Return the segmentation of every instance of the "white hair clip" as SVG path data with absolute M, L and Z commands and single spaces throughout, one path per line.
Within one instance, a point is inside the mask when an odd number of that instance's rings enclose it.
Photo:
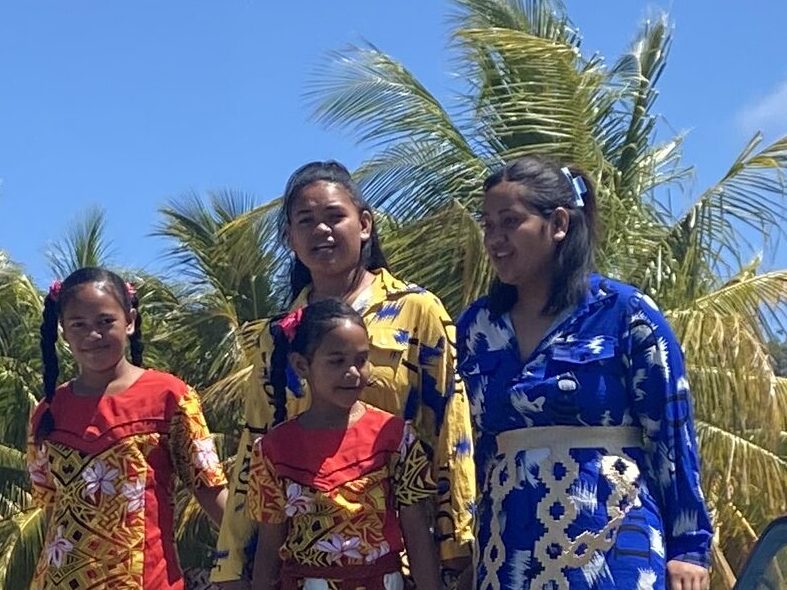
M 581 176 L 574 176 L 571 172 L 568 167 L 561 168 L 561 172 L 570 183 L 575 196 L 574 205 L 579 208 L 584 207 L 584 197 L 588 191 L 586 184 Z

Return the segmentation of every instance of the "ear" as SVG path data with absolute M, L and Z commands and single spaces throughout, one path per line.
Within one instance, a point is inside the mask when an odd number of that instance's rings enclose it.
M 309 371 L 309 363 L 307 358 L 301 354 L 296 352 L 291 352 L 288 356 L 289 363 L 293 368 L 298 376 L 302 379 L 307 379 Z
M 570 221 L 568 211 L 562 207 L 557 207 L 552 213 L 550 217 L 550 234 L 554 242 L 562 242 L 568 233 Z
M 137 310 L 132 308 L 129 312 L 127 316 L 128 320 L 125 331 L 128 337 L 130 337 L 134 334 L 135 330 L 135 325 L 138 314 Z
M 370 211 L 365 210 L 360 213 L 361 233 L 361 240 L 364 241 L 368 240 L 371 236 L 373 228 L 373 217 Z
M 287 247 L 291 252 L 293 251 L 291 234 L 289 222 L 284 227 L 282 231 L 282 238 Z

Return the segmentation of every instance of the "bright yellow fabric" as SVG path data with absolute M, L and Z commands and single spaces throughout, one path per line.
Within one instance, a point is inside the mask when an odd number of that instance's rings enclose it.
M 475 494 L 475 473 L 473 460 L 470 410 L 463 385 L 455 371 L 455 330 L 452 320 L 437 297 L 419 287 L 402 282 L 383 269 L 375 272 L 376 276 L 367 294 L 368 299 L 362 312 L 370 337 L 371 384 L 363 391 L 362 400 L 386 411 L 412 420 L 420 439 L 434 450 L 433 474 L 439 490 L 435 527 L 440 538 L 440 554 L 443 559 L 469 555 L 469 544 L 473 539 L 471 509 Z M 216 564 L 211 575 L 214 582 L 236 580 L 248 574 L 248 562 L 253 555 L 251 547 L 256 526 L 244 513 L 253 441 L 271 426 L 274 410 L 268 363 L 273 348 L 271 335 L 266 327 L 262 333 L 246 398 L 246 420 L 230 482 L 230 492 L 217 545 Z M 308 388 L 304 382 L 301 398 L 288 391 L 288 418 L 305 410 L 309 404 Z M 309 293 L 307 288 L 294 303 L 292 309 L 306 305 Z M 444 417 L 440 426 L 434 410 L 444 407 Z

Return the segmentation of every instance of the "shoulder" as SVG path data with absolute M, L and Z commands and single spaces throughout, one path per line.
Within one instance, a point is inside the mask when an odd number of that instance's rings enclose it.
M 258 438 L 255 444 L 259 446 L 266 455 L 275 455 L 278 449 L 284 448 L 291 446 L 299 440 L 303 431 L 297 422 L 297 417 L 294 417 L 271 428 L 269 431 Z
M 374 319 L 378 321 L 387 321 L 393 323 L 404 323 L 417 324 L 434 322 L 451 323 L 451 319 L 441 300 L 433 292 L 413 283 L 407 283 L 382 270 L 380 280 L 382 288 L 377 294 L 377 301 L 372 302 Z
M 170 396 L 177 398 L 185 397 L 194 391 L 189 385 L 175 375 L 168 373 L 151 369 L 146 371 L 144 375 L 138 380 L 134 387 L 142 387 L 160 391 Z
M 364 431 L 375 434 L 375 447 L 391 450 L 397 449 L 405 432 L 408 431 L 409 425 L 404 419 L 400 417 L 370 405 L 366 403 L 366 412 L 362 418 Z
M 489 300 L 488 296 L 484 296 L 471 303 L 460 315 L 457 324 L 457 330 L 461 333 L 466 333 L 469 327 L 475 323 L 480 318 L 489 318 Z

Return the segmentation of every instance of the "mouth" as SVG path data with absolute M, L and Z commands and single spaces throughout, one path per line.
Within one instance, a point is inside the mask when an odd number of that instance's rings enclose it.
M 334 250 L 336 246 L 335 243 L 326 243 L 324 244 L 320 244 L 316 246 L 315 246 L 311 249 L 316 252 L 325 251 L 330 251 Z
M 496 252 L 492 254 L 492 259 L 495 260 L 502 260 L 510 257 L 513 256 L 513 252 L 509 251 L 505 251 L 507 252 Z

